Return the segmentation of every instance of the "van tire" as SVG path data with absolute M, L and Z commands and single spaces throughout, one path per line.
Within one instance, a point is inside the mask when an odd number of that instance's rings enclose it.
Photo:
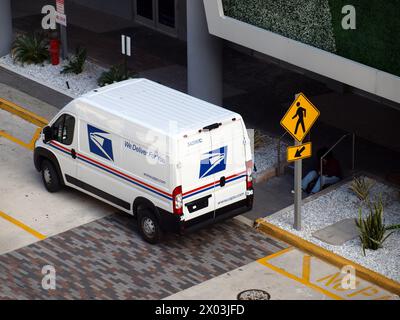
M 43 180 L 44 185 L 48 192 L 53 193 L 59 191 L 62 187 L 60 180 L 60 178 L 53 164 L 48 160 L 43 160 L 41 167 L 42 180 Z
M 138 208 L 137 217 L 138 225 L 140 233 L 144 240 L 149 243 L 154 244 L 158 243 L 162 240 L 163 236 L 163 232 L 161 228 L 158 220 L 152 210 L 147 207 L 142 208 Z

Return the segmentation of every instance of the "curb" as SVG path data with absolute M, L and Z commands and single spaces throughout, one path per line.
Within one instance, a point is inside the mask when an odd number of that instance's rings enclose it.
M 71 99 L 75 99 L 77 96 L 65 90 L 59 88 L 53 85 L 46 83 L 44 83 L 34 77 L 19 71 L 13 69 L 8 66 L 8 65 L 0 63 L 0 67 L 9 72 L 11 72 L 22 77 L 32 81 L 49 88 L 55 91 L 71 98 Z
M 282 162 L 280 170 L 278 166 L 276 166 L 272 168 L 267 169 L 261 172 L 255 179 L 255 184 L 265 182 L 272 178 L 277 177 L 278 175 L 278 173 L 279 169 L 281 173 L 286 167 L 287 167 L 288 163 L 283 163 Z
M 4 99 L 0 98 L 0 109 L 2 109 L 20 117 L 26 120 L 31 123 L 36 125 L 40 127 L 44 127 L 48 124 L 48 120 L 33 113 L 11 102 Z
M 350 265 L 354 267 L 357 273 L 360 277 L 385 289 L 397 295 L 400 295 L 400 283 L 390 279 L 376 272 L 366 268 L 354 262 L 340 256 L 314 244 L 299 237 L 289 232 L 267 222 L 263 219 L 257 219 L 255 222 L 255 228 L 260 231 L 268 235 L 275 237 L 312 255 L 340 268 L 346 265 Z

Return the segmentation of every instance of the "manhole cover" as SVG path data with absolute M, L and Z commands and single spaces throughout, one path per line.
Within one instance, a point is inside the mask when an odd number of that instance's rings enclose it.
M 238 294 L 237 299 L 240 300 L 270 300 L 271 297 L 269 293 L 263 290 L 256 289 L 252 289 L 250 290 L 246 290 Z

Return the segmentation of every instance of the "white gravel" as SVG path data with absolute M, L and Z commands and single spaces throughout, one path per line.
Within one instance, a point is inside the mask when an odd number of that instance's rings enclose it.
M 27 64 L 23 65 L 14 62 L 10 55 L 5 56 L 0 58 L 0 66 L 1 66 L 30 79 L 38 82 L 53 89 L 73 97 L 81 95 L 98 87 L 97 80 L 105 69 L 89 61 L 86 61 L 83 73 L 77 75 L 72 73 L 68 74 L 60 74 L 60 72 L 67 63 L 67 61 L 60 61 L 60 65 L 54 66 L 47 62 L 42 65 Z M 70 89 L 67 88 L 66 80 L 69 83 Z
M 267 170 L 271 169 L 276 168 L 278 164 L 277 161 L 277 154 L 278 138 L 272 137 L 267 134 L 264 131 L 263 134 L 265 137 L 265 142 L 264 146 L 254 150 L 254 160 L 257 171 L 254 174 L 255 179 Z M 286 162 L 286 151 L 287 145 L 281 140 L 281 162 L 284 163 Z
M 370 250 L 366 250 L 366 256 L 363 255 L 360 239 L 351 240 L 340 246 L 332 246 L 313 237 L 312 233 L 346 218 L 357 218 L 359 207 L 362 206 L 364 216 L 368 213 L 367 209 L 349 189 L 350 182 L 332 191 L 313 200 L 303 205 L 302 218 L 302 222 L 303 230 L 300 232 L 293 229 L 293 207 L 289 208 L 271 216 L 263 218 L 268 222 L 288 231 L 300 237 L 381 274 L 396 281 L 400 282 L 400 230 L 391 235 L 384 243 L 382 248 L 376 251 Z M 400 224 L 400 201 L 399 190 L 384 184 L 374 181 L 375 183 L 371 190 L 372 199 L 381 195 L 384 203 L 384 217 L 386 225 Z

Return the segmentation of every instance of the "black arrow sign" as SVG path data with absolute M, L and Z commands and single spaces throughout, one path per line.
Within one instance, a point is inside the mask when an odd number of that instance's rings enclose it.
M 303 147 L 297 150 L 295 154 L 295 158 L 298 158 L 302 156 L 302 154 L 306 148 L 305 147 L 304 145 Z

